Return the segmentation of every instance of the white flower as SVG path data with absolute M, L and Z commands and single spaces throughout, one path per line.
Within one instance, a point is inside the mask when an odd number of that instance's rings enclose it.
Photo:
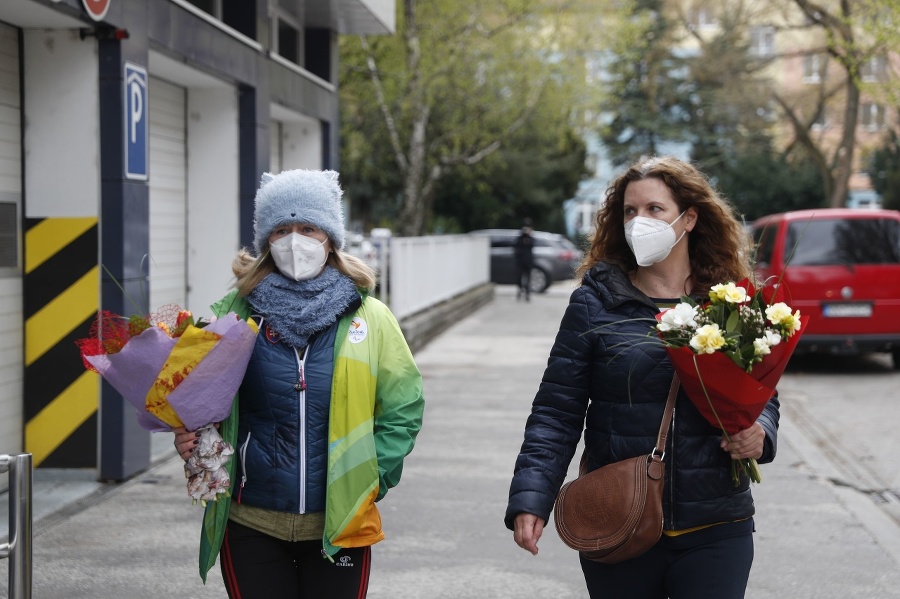
M 682 302 L 673 308 L 664 312 L 661 318 L 661 322 L 656 326 L 660 331 L 665 332 L 674 329 L 681 329 L 686 328 L 695 329 L 697 325 L 695 319 L 697 315 L 697 308 L 687 303 Z
M 781 335 L 771 330 L 766 330 L 764 336 L 753 340 L 754 350 L 755 356 L 763 356 L 771 353 L 771 347 L 779 344 L 782 339 Z
M 767 341 L 764 337 L 762 338 L 758 338 L 753 340 L 754 351 L 755 356 L 762 356 L 770 354 L 771 350 Z

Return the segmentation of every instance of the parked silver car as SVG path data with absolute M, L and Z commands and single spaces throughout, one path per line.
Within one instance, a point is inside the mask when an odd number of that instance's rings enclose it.
M 576 245 L 564 236 L 559 234 L 533 230 L 534 246 L 533 252 L 534 264 L 531 274 L 531 292 L 542 293 L 554 282 L 573 278 L 576 270 L 582 261 L 583 253 Z M 517 271 L 514 253 L 514 244 L 520 233 L 520 229 L 487 229 L 470 232 L 471 234 L 490 237 L 491 250 L 491 281 L 498 284 L 517 284 Z

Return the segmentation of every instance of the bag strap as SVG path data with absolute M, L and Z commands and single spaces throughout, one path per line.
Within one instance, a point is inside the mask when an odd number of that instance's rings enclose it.
M 673 377 L 664 411 L 663 416 L 658 435 L 656 445 L 650 455 L 661 461 L 665 454 L 665 449 L 668 430 L 671 424 L 678 390 L 680 385 L 680 381 L 676 372 Z M 587 473 L 587 466 L 588 454 L 586 449 L 582 455 L 579 466 L 579 477 Z M 662 451 L 658 453 L 658 447 L 662 447 Z
M 659 455 L 661 460 L 665 454 L 667 434 L 672 420 L 678 390 L 680 385 L 680 381 L 676 372 L 673 377 L 663 415 L 657 439 L 656 445 L 651 455 Z

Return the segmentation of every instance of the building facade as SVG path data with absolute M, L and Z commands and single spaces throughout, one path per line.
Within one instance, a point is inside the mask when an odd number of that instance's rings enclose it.
M 5 316 L 0 327 L 0 453 L 32 453 L 36 467 L 96 468 L 99 480 L 123 480 L 150 464 L 150 437 L 118 394 L 83 366 L 73 340 L 85 337 L 99 308 L 127 315 L 170 303 L 188 307 L 198 316 L 209 315 L 208 305 L 226 292 L 232 280 L 229 262 L 239 247 L 252 245 L 253 199 L 261 174 L 292 168 L 338 168 L 337 34 L 391 34 L 395 19 L 394 0 L 4 0 L 0 5 L 0 309 Z

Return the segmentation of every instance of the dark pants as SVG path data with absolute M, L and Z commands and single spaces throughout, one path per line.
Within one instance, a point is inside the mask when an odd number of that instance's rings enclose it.
M 530 289 L 532 265 L 528 264 L 521 264 L 517 264 L 519 293 L 520 297 L 523 293 L 527 298 L 530 294 Z
M 740 599 L 744 597 L 753 558 L 753 520 L 718 525 L 676 537 L 663 536 L 650 551 L 634 559 L 611 565 L 594 562 L 581 557 L 581 565 L 591 599 Z
M 322 545 L 321 540 L 292 542 L 283 541 L 237 523 L 229 522 L 220 554 L 220 565 L 229 599 L 320 599 L 361 599 L 366 597 L 370 571 L 371 547 L 343 549 L 331 561 L 321 555 Z

